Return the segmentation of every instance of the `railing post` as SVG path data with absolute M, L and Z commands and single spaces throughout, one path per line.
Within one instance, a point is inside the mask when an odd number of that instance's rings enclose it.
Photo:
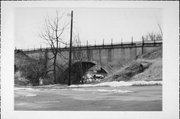
M 87 50 L 88 48 L 88 40 L 87 42 Z
M 95 49 L 96 47 L 96 40 L 95 42 Z
M 81 49 L 81 41 L 80 43 L 80 51 Z
M 133 36 L 131 39 L 131 44 L 133 47 Z
M 143 46 L 144 48 L 144 37 L 142 35 L 142 54 L 144 53 L 143 49 L 144 50 Z
M 103 40 L 103 49 L 104 47 L 104 38 Z
M 123 39 L 121 37 L 121 46 L 123 46 Z
M 111 45 L 113 48 L 113 39 L 111 39 Z

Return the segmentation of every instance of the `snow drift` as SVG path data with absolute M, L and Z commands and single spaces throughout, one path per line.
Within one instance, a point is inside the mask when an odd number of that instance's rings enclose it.
M 74 85 L 68 86 L 73 88 L 76 87 L 113 87 L 128 86 L 149 86 L 158 85 L 162 85 L 162 81 L 133 81 L 129 82 L 121 81 L 117 82 L 119 81 L 114 81 L 110 82 L 106 82 L 97 84 L 86 84 L 78 85 Z

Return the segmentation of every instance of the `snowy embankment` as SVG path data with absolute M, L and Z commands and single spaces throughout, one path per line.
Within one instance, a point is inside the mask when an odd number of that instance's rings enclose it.
M 162 47 L 161 47 L 146 53 L 138 57 L 139 58 L 135 60 L 124 66 L 120 69 L 115 72 L 104 79 L 105 82 L 118 81 L 129 81 L 127 82 L 134 81 L 162 81 Z
M 97 84 L 85 84 L 81 85 L 83 84 L 79 85 L 74 85 L 68 86 L 73 88 L 78 87 L 113 87 L 128 86 L 149 86 L 158 85 L 162 85 L 162 81 L 132 81 L 128 82 L 122 81 L 114 81 L 110 82 L 105 82 Z

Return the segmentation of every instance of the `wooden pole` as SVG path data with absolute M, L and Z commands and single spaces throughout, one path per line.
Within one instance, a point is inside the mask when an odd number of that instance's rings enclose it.
M 73 11 L 71 11 L 71 23 L 70 36 L 70 45 L 69 58 L 69 74 L 68 85 L 71 85 L 71 60 L 72 46 L 72 39 L 73 25 Z

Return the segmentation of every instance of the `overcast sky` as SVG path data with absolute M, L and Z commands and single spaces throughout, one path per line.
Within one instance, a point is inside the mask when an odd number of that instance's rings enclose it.
M 162 20 L 161 9 L 137 9 L 103 8 L 93 8 L 95 9 L 89 8 L 49 8 L 15 8 L 15 48 L 21 48 L 25 49 L 30 48 L 36 48 L 41 46 L 44 47 L 48 46 L 42 42 L 46 42 L 37 35 L 43 30 L 46 17 L 54 18 L 57 10 L 60 15 L 64 13 L 64 21 L 70 21 L 70 17 L 69 15 L 72 9 L 74 12 L 74 21 L 73 30 L 76 35 L 78 34 L 82 44 L 86 44 L 86 42 L 93 45 L 95 44 L 102 44 L 104 38 L 105 45 L 111 42 L 111 39 L 113 39 L 113 43 L 120 43 L 122 38 L 124 42 L 132 41 L 131 40 L 132 35 L 135 42 L 141 40 L 142 35 L 144 35 L 150 32 L 159 32 L 158 24 L 162 25 Z M 70 29 L 66 29 L 63 36 L 64 36 L 65 41 L 69 41 L 70 35 Z

